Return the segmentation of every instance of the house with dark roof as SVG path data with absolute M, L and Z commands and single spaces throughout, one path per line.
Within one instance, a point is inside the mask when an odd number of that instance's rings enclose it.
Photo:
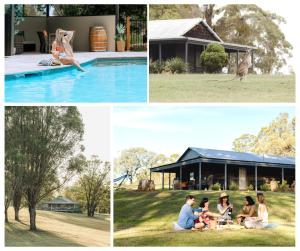
M 252 61 L 252 70 L 254 64 L 253 51 L 256 47 L 245 45 L 224 42 L 213 29 L 203 20 L 199 18 L 193 18 L 191 19 L 154 20 L 149 22 L 149 53 L 151 61 L 155 61 L 159 60 L 161 62 L 171 58 L 178 57 L 182 58 L 185 62 L 189 64 L 190 70 L 196 72 L 201 72 L 200 57 L 203 50 L 205 50 L 207 45 L 213 43 L 221 44 L 230 57 L 232 53 L 236 55 L 236 64 L 238 65 L 240 57 L 240 53 L 243 53 L 251 49 Z
M 65 198 L 61 196 L 58 196 L 58 197 L 50 201 L 42 203 L 41 208 L 43 210 L 59 212 L 81 212 L 81 210 L 79 204 L 79 203 L 71 201 L 70 199 Z
M 217 182 L 221 184 L 222 189 L 227 190 L 232 182 L 238 185 L 239 190 L 246 190 L 250 184 L 257 191 L 262 184 L 269 180 L 275 179 L 277 181 L 282 182 L 284 179 L 290 185 L 295 182 L 295 158 L 265 155 L 260 155 L 249 153 L 209 149 L 189 147 L 175 163 L 154 167 L 150 169 L 150 181 L 152 173 L 162 173 L 162 187 L 165 188 L 164 179 L 165 175 L 169 173 L 169 180 L 168 189 L 206 189 L 211 185 Z M 171 183 L 171 173 L 175 173 L 176 177 Z

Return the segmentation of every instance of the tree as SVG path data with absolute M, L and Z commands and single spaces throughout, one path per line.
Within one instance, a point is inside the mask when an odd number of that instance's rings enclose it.
M 10 143 L 6 142 L 8 145 L 13 144 L 7 148 L 12 149 L 15 145 L 15 150 L 6 155 L 6 162 L 11 161 L 18 164 L 22 167 L 22 187 L 24 196 L 29 209 L 30 223 L 30 230 L 36 230 L 36 207 L 37 203 L 52 192 L 58 189 L 68 181 L 74 174 L 80 170 L 83 157 L 80 153 L 83 150 L 79 143 L 81 142 L 83 134 L 83 125 L 81 117 L 76 107 L 56 107 L 52 106 L 44 107 L 40 106 L 30 107 L 22 107 L 6 107 L 6 117 L 10 131 L 15 140 Z M 19 151 L 22 160 L 15 162 L 15 157 Z
M 11 184 L 11 173 L 7 170 L 5 170 L 5 223 L 7 223 L 9 222 L 8 217 L 8 209 L 11 203 L 13 194 L 13 188 Z
M 139 147 L 135 147 L 137 148 L 130 148 L 122 151 L 120 156 L 117 160 L 116 158 L 115 164 L 117 172 L 121 174 L 126 173 L 127 173 L 130 183 L 131 184 L 132 184 L 134 179 L 138 178 L 142 178 L 146 177 L 148 173 L 148 169 L 153 166 L 156 155 L 155 153 L 146 150 L 146 149 Z
M 171 4 L 170 5 L 164 4 L 153 4 L 155 5 L 150 5 L 150 9 L 149 13 L 150 17 L 150 20 L 154 20 L 161 19 L 159 20 L 168 19 L 173 19 L 188 18 L 199 17 L 200 13 L 200 10 L 198 5 L 184 4 L 177 5 Z
M 120 158 L 115 159 L 115 169 L 114 167 L 115 173 L 121 174 L 127 173 L 131 185 L 135 179 L 145 179 L 149 178 L 150 168 L 174 162 L 178 160 L 179 156 L 178 154 L 172 154 L 169 158 L 162 154 L 157 154 L 144 148 L 138 147 L 134 148 L 124 149 L 119 157 Z
M 213 6 L 213 13 L 215 13 L 205 20 L 209 23 L 215 18 L 217 18 L 216 22 L 212 26 L 213 28 L 224 41 L 249 45 L 257 47 L 255 51 L 255 67 L 259 69 L 262 73 L 271 73 L 280 70 L 280 68 L 286 64 L 286 57 L 291 57 L 292 46 L 285 38 L 284 34 L 280 28 L 280 24 L 285 23 L 285 19 L 277 14 L 266 11 L 254 4 L 247 5 L 243 4 L 234 4 L 232 5 L 227 5 L 220 7 Z
M 106 186 L 109 182 L 110 164 L 109 162 L 104 162 L 100 160 L 97 156 L 93 156 L 92 159 L 87 161 L 78 182 L 83 191 L 84 191 L 86 203 L 87 215 L 89 217 L 93 217 L 97 207 L 99 206 L 103 194 L 107 192 L 106 190 Z
M 259 154 L 265 154 L 283 156 L 288 156 L 295 157 L 295 117 L 290 121 L 287 113 L 281 113 L 268 126 L 262 127 L 257 135 L 245 134 L 233 141 L 233 150 L 237 151 L 246 152 L 251 152 Z
M 255 150 L 255 146 L 257 138 L 255 135 L 249 134 L 242 134 L 239 138 L 235 139 L 233 143 L 233 149 L 234 151 L 243 152 L 254 152 Z
M 61 16 L 81 16 L 114 15 L 116 14 L 116 5 L 99 5 L 75 4 L 72 5 L 68 4 L 60 4 L 58 5 L 51 5 L 54 10 L 54 15 Z M 123 23 L 127 16 L 134 17 L 140 19 L 146 19 L 147 15 L 147 5 L 137 5 L 131 4 L 129 5 L 119 5 L 119 17 Z
M 20 121 L 23 117 L 18 117 L 19 114 L 16 111 L 15 107 L 9 107 L 11 108 L 6 110 L 5 125 L 5 178 L 6 200 L 5 214 L 7 217 L 7 210 L 12 201 L 15 213 L 15 220 L 19 221 L 19 212 L 21 205 L 22 196 L 23 188 L 23 177 L 24 175 L 23 170 L 24 156 L 22 152 L 20 151 L 22 143 L 22 136 L 19 131 L 14 126 L 13 121 L 17 119 Z M 5 220 L 8 222 L 8 219 Z
M 205 19 L 207 24 L 211 27 L 212 27 L 212 21 L 214 16 L 214 12 L 215 4 L 206 4 L 202 6 L 202 10 L 204 19 Z
M 227 63 L 228 59 L 228 55 L 225 51 L 224 47 L 222 45 L 218 44 L 209 44 L 206 49 L 202 52 L 200 56 L 200 60 L 201 64 L 206 72 L 213 73 L 217 73 L 221 71 L 223 67 L 225 67 Z
M 171 154 L 170 157 L 169 157 L 167 162 L 170 163 L 176 162 L 179 158 L 181 156 L 178 154 Z M 165 164 L 167 164 L 166 162 Z

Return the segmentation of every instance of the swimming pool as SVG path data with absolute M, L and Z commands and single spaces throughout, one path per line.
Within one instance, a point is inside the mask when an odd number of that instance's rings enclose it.
M 19 75 L 7 75 L 5 79 L 5 101 L 8 102 L 147 102 L 147 62 L 146 58 L 141 58 L 125 59 L 121 59 L 97 59 L 82 65 L 87 72 L 80 72 L 73 67 L 63 68 L 44 71 L 32 73 L 28 73 Z

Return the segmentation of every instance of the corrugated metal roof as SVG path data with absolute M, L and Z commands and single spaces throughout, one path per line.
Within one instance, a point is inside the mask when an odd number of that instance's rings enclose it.
M 60 196 L 56 198 L 51 201 L 45 203 L 52 204 L 79 204 L 68 199 L 61 196 Z
M 210 158 L 219 159 L 232 160 L 243 161 L 262 162 L 269 163 L 282 164 L 295 165 L 295 158 L 291 157 L 285 157 L 266 155 L 260 155 L 252 153 L 237 152 L 221 150 L 209 149 L 191 147 L 187 149 L 192 150 L 197 153 L 199 157 Z
M 184 36 L 183 35 L 193 28 L 196 24 L 203 23 L 216 38 L 221 42 L 222 42 L 221 38 L 207 25 L 205 21 L 200 18 L 193 18 L 191 19 L 181 19 L 159 20 L 155 20 L 149 21 L 149 38 L 150 40 L 161 39 L 173 39 L 184 38 Z

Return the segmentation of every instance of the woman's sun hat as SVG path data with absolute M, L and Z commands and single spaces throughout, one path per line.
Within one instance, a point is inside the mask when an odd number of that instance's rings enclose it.
M 219 198 L 229 197 L 230 196 L 226 193 L 225 192 L 221 193 Z

